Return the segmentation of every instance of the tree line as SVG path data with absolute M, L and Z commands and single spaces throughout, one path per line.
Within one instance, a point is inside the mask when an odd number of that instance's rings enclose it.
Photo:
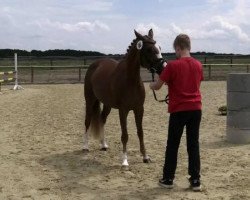
M 19 56 L 31 56 L 38 57 L 57 56 L 70 56 L 74 57 L 91 56 L 104 56 L 105 54 L 99 52 L 93 51 L 87 51 L 75 50 L 67 49 L 65 50 L 61 49 L 47 50 L 43 51 L 39 50 L 31 50 L 31 51 L 16 49 L 0 49 L 0 57 L 12 57 L 16 52 L 18 55 Z
M 20 56 L 42 57 L 55 56 L 70 56 L 75 57 L 94 56 L 123 56 L 120 54 L 106 54 L 95 51 L 72 50 L 70 49 L 57 49 L 41 51 L 42 50 L 31 50 L 31 51 L 16 49 L 0 49 L 0 58 L 11 57 L 16 53 Z M 250 55 L 232 54 L 219 53 L 207 52 L 193 52 L 192 55 L 197 56 L 220 56 L 231 57 L 236 56 L 245 57 L 249 57 Z M 173 56 L 176 54 L 174 53 L 163 53 L 164 58 L 165 57 L 169 56 Z

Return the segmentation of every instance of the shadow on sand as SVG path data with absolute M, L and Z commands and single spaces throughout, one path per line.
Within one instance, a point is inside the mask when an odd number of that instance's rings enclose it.
M 48 169 L 46 173 L 49 175 L 52 182 L 56 183 L 56 187 L 59 187 L 62 191 L 62 189 L 66 192 L 72 192 L 73 189 L 81 193 L 88 189 L 93 190 L 93 186 L 88 184 L 95 180 L 98 181 L 97 177 L 105 179 L 105 175 L 111 171 L 120 170 L 122 169 L 119 165 L 115 165 L 107 166 L 97 160 L 98 156 L 95 157 L 96 152 L 89 153 L 78 150 L 76 151 L 70 151 L 60 154 L 52 154 L 47 156 L 40 159 L 39 163 L 46 169 Z

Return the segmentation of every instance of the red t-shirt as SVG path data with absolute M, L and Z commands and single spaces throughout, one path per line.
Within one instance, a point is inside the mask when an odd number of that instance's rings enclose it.
M 160 76 L 160 79 L 165 82 L 168 86 L 169 100 L 168 112 L 171 113 L 182 111 L 201 110 L 202 104 L 201 102 L 200 83 L 203 79 L 202 64 L 197 60 L 191 57 L 182 57 L 180 59 L 168 62 L 167 65 L 162 72 Z

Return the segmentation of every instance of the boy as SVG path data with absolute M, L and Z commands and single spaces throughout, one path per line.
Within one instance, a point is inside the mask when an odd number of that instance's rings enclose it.
M 168 86 L 169 94 L 169 100 L 168 111 L 170 115 L 168 133 L 168 137 L 165 155 L 165 161 L 163 171 L 163 178 L 159 180 L 159 184 L 167 188 L 173 188 L 173 182 L 177 165 L 177 160 L 178 150 L 184 127 L 186 126 L 187 152 L 188 152 L 188 172 L 190 176 L 189 181 L 191 186 L 194 191 L 201 191 L 200 180 L 200 165 L 199 142 L 199 130 L 201 118 L 201 109 L 202 105 L 201 102 L 200 83 L 203 79 L 202 65 L 199 61 L 191 57 L 190 54 L 191 45 L 189 35 L 181 34 L 175 38 L 173 45 L 178 60 L 168 62 L 161 74 L 156 82 L 150 83 L 150 88 L 153 90 L 159 90 L 165 82 Z

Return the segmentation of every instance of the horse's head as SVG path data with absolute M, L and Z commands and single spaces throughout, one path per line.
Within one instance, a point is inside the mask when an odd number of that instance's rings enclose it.
M 136 30 L 135 32 L 137 43 L 136 42 L 136 47 L 140 52 L 140 56 L 141 66 L 146 68 L 152 72 L 156 72 L 156 73 L 160 74 L 163 68 L 163 60 L 160 47 L 153 38 L 153 31 L 151 28 L 148 33 L 148 35 L 143 36 L 139 33 Z

